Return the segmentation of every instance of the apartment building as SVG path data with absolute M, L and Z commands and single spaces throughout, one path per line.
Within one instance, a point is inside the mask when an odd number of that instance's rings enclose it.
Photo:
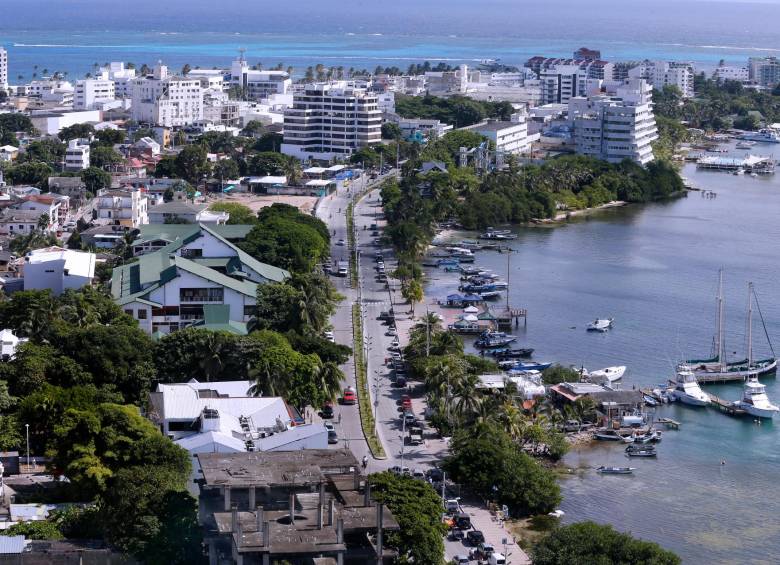
M 112 62 L 107 66 L 101 67 L 97 78 L 105 80 L 111 80 L 114 84 L 115 98 L 128 99 L 132 98 L 133 82 L 136 78 L 136 72 L 134 68 L 126 68 L 124 62 Z
M 288 72 L 277 70 L 253 70 L 242 57 L 232 62 L 231 69 L 230 84 L 241 88 L 245 99 L 259 101 L 266 99 L 275 94 L 287 94 L 291 89 L 292 81 Z
M 542 104 L 568 103 L 570 98 L 578 96 L 587 96 L 596 92 L 600 89 L 602 81 L 612 81 L 613 63 L 597 60 L 553 59 L 549 58 L 535 57 L 528 61 L 527 66 L 536 72 L 540 82 Z
M 752 57 L 748 59 L 749 79 L 762 87 L 773 87 L 780 83 L 780 60 L 776 57 L 772 56 L 770 57 Z
M 677 87 L 685 98 L 690 98 L 694 96 L 694 72 L 693 65 L 688 62 L 643 61 L 633 68 L 628 71 L 628 77 L 645 80 L 649 84 L 655 89 L 661 90 L 666 86 L 673 86 Z
M 78 289 L 91 284 L 95 272 L 96 260 L 96 254 L 78 251 L 55 246 L 31 251 L 26 255 L 23 267 L 24 289 L 29 290 L 37 289 L 42 290 L 49 289 L 56 297 L 69 289 Z
M 7 51 L 2 47 L 0 47 L 0 90 L 6 91 L 8 88 L 8 58 Z
M 90 166 L 90 147 L 89 140 L 79 139 L 74 139 L 69 141 L 66 149 L 65 156 L 64 170 L 74 172 L 84 170 Z
M 284 137 L 281 149 L 283 153 L 305 160 L 311 158 L 319 160 L 346 159 L 360 147 L 381 143 L 381 115 L 376 94 L 346 81 L 306 85 L 303 91 L 295 93 L 293 97 L 293 105 L 284 111 Z
M 569 102 L 569 119 L 572 129 L 577 153 L 594 157 L 614 163 L 629 159 L 643 165 L 653 160 L 651 143 L 658 138 L 657 130 L 652 108 L 652 87 L 643 79 L 628 79 L 625 83 L 616 88 L 614 95 L 599 95 L 587 97 L 574 97 Z
M 468 128 L 491 140 L 494 144 L 497 151 L 501 151 L 510 154 L 517 154 L 526 153 L 530 148 L 531 141 L 528 135 L 528 130 L 527 117 L 525 113 L 518 113 L 513 115 L 511 121 L 504 121 L 490 120 L 484 123 L 474 125 Z
M 119 190 L 105 190 L 98 195 L 96 205 L 97 219 L 111 224 L 118 225 L 131 229 L 149 223 L 148 212 L 148 197 L 138 189 L 121 189 Z
M 720 65 L 713 71 L 713 80 L 722 81 L 730 80 L 745 83 L 750 82 L 750 70 L 748 66 L 738 66 Z
M 167 127 L 181 127 L 192 123 L 203 118 L 203 91 L 199 78 L 184 78 L 169 74 L 166 66 L 160 65 L 155 67 L 153 75 L 137 79 L 133 83 L 132 108 L 132 119 L 138 122 Z
M 113 80 L 103 79 L 84 79 L 76 82 L 74 96 L 73 106 L 75 110 L 86 110 L 99 109 L 102 104 L 115 100 L 115 88 Z
M 427 71 L 424 76 L 427 91 L 433 95 L 461 94 L 466 92 L 469 78 L 467 65 L 461 65 L 457 71 Z

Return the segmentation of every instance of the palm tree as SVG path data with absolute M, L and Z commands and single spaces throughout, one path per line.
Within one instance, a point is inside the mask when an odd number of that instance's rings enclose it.
M 335 399 L 340 390 L 341 383 L 345 378 L 344 374 L 339 368 L 337 364 L 333 362 L 326 362 L 319 367 L 317 376 L 320 387 L 330 399 Z
M 214 378 L 219 376 L 223 369 L 224 365 L 222 357 L 224 352 L 224 343 L 219 335 L 215 333 L 209 333 L 206 342 L 205 347 L 199 362 L 200 368 L 206 378 L 206 382 L 211 382 Z
M 284 163 L 283 171 L 287 179 L 288 184 L 292 185 L 296 185 L 300 180 L 302 174 L 300 162 L 295 157 L 291 157 Z

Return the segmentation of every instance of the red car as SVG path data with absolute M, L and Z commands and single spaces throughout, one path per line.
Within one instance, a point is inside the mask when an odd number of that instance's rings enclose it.
M 357 400 L 356 393 L 350 386 L 343 391 L 342 400 L 343 404 L 348 405 L 352 405 L 356 404 Z
M 406 394 L 401 397 L 401 403 L 403 408 L 406 409 L 411 409 L 412 404 L 411 399 L 409 395 Z

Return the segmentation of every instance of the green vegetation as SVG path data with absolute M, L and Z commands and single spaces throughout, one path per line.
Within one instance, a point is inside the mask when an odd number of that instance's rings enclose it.
M 259 260 L 294 272 L 305 273 L 311 272 L 317 264 L 329 255 L 330 236 L 327 226 L 320 220 L 312 216 L 302 213 L 295 207 L 285 204 L 275 204 L 259 211 L 257 222 L 248 235 L 245 241 L 240 244 L 241 248 Z
M 363 332 L 360 305 L 356 303 L 352 305 L 353 347 L 353 354 L 357 386 L 357 395 L 362 429 L 368 445 L 374 457 L 385 458 L 385 453 L 383 447 L 376 433 L 376 424 L 370 399 L 366 362 L 363 352 Z
M 16 132 L 33 133 L 35 129 L 29 117 L 23 114 L 15 113 L 4 113 L 0 115 L 0 145 L 7 145 L 18 146 L 19 143 L 15 135 Z
M 399 523 L 400 529 L 399 533 L 388 533 L 387 545 L 396 549 L 402 562 L 423 563 L 433 565 L 441 563 L 444 550 L 442 537 L 446 532 L 446 527 L 441 520 L 442 508 L 441 499 L 430 484 L 405 476 L 398 476 L 388 472 L 384 472 L 369 476 L 372 487 L 372 494 L 375 500 L 385 504 Z
M 658 544 L 637 539 L 628 534 L 617 532 L 609 525 L 602 525 L 591 522 L 582 522 L 559 527 L 534 546 L 532 554 L 533 565 L 609 565 L 619 563 L 629 565 L 676 565 L 682 562 L 673 552 L 661 548 Z
M 469 429 L 456 432 L 451 443 L 451 454 L 445 460 L 443 467 L 453 480 L 468 486 L 479 496 L 508 506 L 512 517 L 548 513 L 555 509 L 561 500 L 560 489 L 555 480 L 554 474 L 519 449 L 502 426 L 491 423 L 480 423 Z
M 721 130 L 733 127 L 741 129 L 756 130 L 764 123 L 772 123 L 780 121 L 780 89 L 776 88 L 770 92 L 746 88 L 738 81 L 727 80 L 720 82 L 707 78 L 702 74 L 696 76 L 694 85 L 696 96 L 692 99 L 683 99 L 681 92 L 675 87 L 668 86 L 660 91 L 654 91 L 653 98 L 656 116 L 684 122 L 687 126 L 707 130 Z
M 414 118 L 437 119 L 448 124 L 453 124 L 455 128 L 459 128 L 478 123 L 488 118 L 495 118 L 503 120 L 508 120 L 514 110 L 510 102 L 489 102 L 479 101 L 463 96 L 454 96 L 446 98 L 441 98 L 429 95 L 421 97 L 396 94 L 395 103 L 396 113 L 405 118 Z
M 210 210 L 220 212 L 229 212 L 229 217 L 228 224 L 242 225 L 253 224 L 257 223 L 257 216 L 250 208 L 242 204 L 235 202 L 218 202 L 210 206 Z

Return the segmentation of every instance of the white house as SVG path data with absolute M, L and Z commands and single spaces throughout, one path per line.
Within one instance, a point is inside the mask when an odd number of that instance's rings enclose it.
M 193 461 L 193 479 L 200 477 L 196 454 L 209 452 L 230 453 L 250 451 L 284 451 L 327 448 L 327 429 L 321 424 L 304 424 L 295 418 L 295 413 L 282 398 L 251 395 L 252 381 L 199 382 L 194 378 L 185 383 L 159 384 L 154 392 L 150 393 L 150 419 L 160 427 L 160 431 L 191 454 Z
M 136 228 L 140 225 L 149 223 L 148 212 L 148 200 L 145 194 L 139 189 L 104 190 L 98 195 L 96 207 L 97 213 L 97 219 L 111 224 L 123 226 L 127 228 Z
M 225 212 L 216 212 L 208 210 L 208 204 L 194 204 L 182 201 L 174 201 L 149 207 L 148 211 L 149 223 L 156 224 L 163 224 L 168 220 L 178 219 L 191 223 L 207 223 L 222 224 L 226 223 L 229 218 L 229 213 Z
M 528 136 L 528 128 L 525 114 L 514 114 L 512 121 L 490 121 L 469 127 L 472 130 L 490 139 L 495 145 L 497 151 L 501 151 L 512 154 L 519 154 L 527 152 L 530 147 L 530 140 Z
M 65 170 L 73 172 L 84 170 L 90 166 L 90 145 L 88 140 L 76 139 L 71 139 L 68 143 L 65 155 Z
M 20 338 L 15 335 L 11 329 L 3 329 L 0 333 L 0 359 L 3 361 L 8 361 L 14 359 L 16 351 L 19 345 L 28 341 L 28 338 Z
M 98 110 L 68 111 L 59 111 L 55 112 L 34 110 L 30 116 L 30 118 L 35 128 L 44 135 L 57 135 L 64 128 L 77 124 L 102 122 L 102 112 Z
M 4 146 L 0 146 L 0 163 L 5 162 L 10 162 L 17 158 L 20 150 L 16 147 L 11 145 L 6 145 Z
M 5 208 L 0 211 L 0 234 L 12 237 L 19 235 L 27 235 L 36 229 L 41 218 L 42 214 L 34 210 L 21 210 L 13 208 Z M 50 221 L 49 226 L 43 231 L 52 232 L 53 225 Z
M 69 209 L 69 196 L 50 193 L 49 194 L 33 195 L 25 196 L 17 206 L 18 210 L 30 210 L 36 212 L 39 218 L 43 214 L 48 215 L 51 229 L 55 229 L 67 220 Z
M 206 306 L 222 305 L 226 307 L 220 315 L 223 324 L 238 327 L 250 320 L 255 306 L 258 285 L 270 282 L 282 282 L 290 276 L 287 271 L 258 261 L 204 223 L 182 231 L 182 235 L 156 251 L 139 256 L 137 262 L 115 267 L 112 277 L 112 297 L 125 311 L 137 319 L 141 328 L 151 334 L 165 334 L 204 320 Z
M 32 251 L 26 255 L 23 267 L 24 286 L 25 290 L 38 289 L 50 289 L 54 295 L 59 295 L 67 289 L 78 289 L 90 284 L 94 276 L 96 261 L 96 254 L 61 248 L 56 246 Z

